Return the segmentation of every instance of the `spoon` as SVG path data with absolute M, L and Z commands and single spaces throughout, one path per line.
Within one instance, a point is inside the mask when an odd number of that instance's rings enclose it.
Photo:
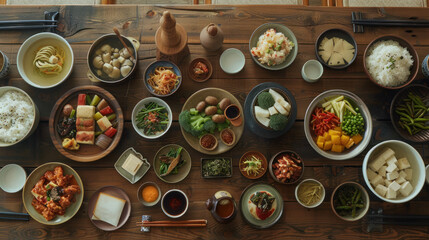
M 119 39 L 120 41 L 130 54 L 131 56 L 131 60 L 135 61 L 133 60 L 135 60 L 134 54 L 134 51 L 131 51 L 128 46 L 124 41 L 120 33 L 119 34 L 119 30 L 115 27 L 114 26 L 113 30 Z

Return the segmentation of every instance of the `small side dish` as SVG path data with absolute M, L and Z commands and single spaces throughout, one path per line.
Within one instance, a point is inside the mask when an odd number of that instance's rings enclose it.
M 250 151 L 243 154 L 243 155 L 240 159 L 239 164 L 239 168 L 241 172 L 246 178 L 253 179 L 257 179 L 263 176 L 267 170 L 267 161 L 265 157 L 262 153 L 255 151 Z
M 301 178 L 303 171 L 303 162 L 299 155 L 291 151 L 284 151 L 277 154 L 271 159 L 270 164 L 270 172 L 272 176 L 277 182 L 285 184 L 291 184 L 297 182 Z
M 204 149 L 210 151 L 214 150 L 218 145 L 218 141 L 214 135 L 212 134 L 206 134 L 202 136 L 199 141 L 200 142 L 200 146 Z
M 116 80 L 127 77 L 133 68 L 134 64 L 131 58 L 131 55 L 126 48 L 119 49 L 112 46 L 108 44 L 104 44 L 99 48 L 95 50 L 95 55 L 92 59 L 92 66 L 96 69 L 96 74 L 103 79 Z
M 167 191 L 162 198 L 161 202 L 161 206 L 162 210 L 168 217 L 173 218 L 178 218 L 182 216 L 186 213 L 187 210 L 189 205 L 189 201 L 188 198 L 184 192 L 178 189 L 172 189 L 168 191 Z
M 269 66 L 279 65 L 284 62 L 286 58 L 289 54 L 294 46 L 294 43 L 287 38 L 282 32 L 277 32 L 276 29 L 270 28 L 264 34 L 260 36 L 256 46 L 251 49 L 251 54 L 256 57 L 261 64 L 265 64 Z
M 165 155 L 161 155 L 158 160 L 160 162 L 159 175 L 162 177 L 166 176 L 170 174 L 177 174 L 179 170 L 186 162 L 187 161 L 183 158 L 181 153 L 183 148 L 181 147 L 177 147 L 179 148 L 170 148 L 167 154 Z
M 298 202 L 299 203 L 305 207 L 309 208 L 313 208 L 318 206 L 322 203 L 325 196 L 325 190 L 323 186 L 319 181 L 312 179 L 305 179 L 307 180 L 303 180 L 300 184 L 299 183 L 295 190 L 295 196 Z
M 248 210 L 250 213 L 255 219 L 263 221 L 269 218 L 275 211 L 277 207 L 277 202 L 275 197 L 270 192 L 266 191 L 258 191 L 253 194 L 250 197 L 248 201 Z
M 222 142 L 223 143 L 228 146 L 230 146 L 234 144 L 235 142 L 235 135 L 234 131 L 229 128 L 224 128 L 220 133 L 220 138 Z
M 368 209 L 369 203 L 369 199 L 365 190 L 357 183 L 350 182 L 342 184 L 335 189 L 332 195 L 331 203 L 334 211 L 341 218 L 345 220 L 354 221 L 360 219 L 365 214 Z
M 166 130 L 169 123 L 169 118 L 168 113 L 166 107 L 161 105 L 154 102 L 148 102 L 144 107 L 140 109 L 136 116 L 136 126 L 143 131 L 144 134 L 149 136 L 154 135 L 158 135 Z
M 57 166 L 52 170 L 46 171 L 30 192 L 34 197 L 31 204 L 38 213 L 42 215 L 48 221 L 53 219 L 58 215 L 64 215 L 67 209 L 75 200 L 74 196 L 82 191 L 73 175 L 65 175 L 62 166 Z
M 353 45 L 346 40 L 342 38 L 336 37 L 329 38 L 325 36 L 320 43 L 318 47 L 318 53 L 322 60 L 330 66 L 337 66 L 344 65 L 349 63 L 353 60 L 356 50 Z
M 206 159 L 202 158 L 201 160 L 202 172 L 202 177 L 205 178 L 212 178 L 227 177 L 231 177 L 232 175 L 232 159 L 230 158 L 220 158 Z
M 161 191 L 159 187 L 156 183 L 152 182 L 144 182 L 139 188 L 137 192 L 137 197 L 140 202 L 144 205 L 149 207 L 153 206 L 157 204 L 161 198 Z
M 429 101 L 426 96 L 419 95 L 414 93 L 410 91 L 407 96 L 398 101 L 394 109 L 395 113 L 399 115 L 398 123 L 401 128 L 407 131 L 407 133 L 411 136 L 415 135 L 425 130 L 429 130 L 428 122 L 429 122 L 428 114 L 429 108 Z
M 124 151 L 115 163 L 114 166 L 118 173 L 132 184 L 138 182 L 147 172 L 150 168 L 150 163 L 138 152 L 134 148 L 130 147 Z
M 288 117 L 291 111 L 291 106 L 289 102 L 279 93 L 272 89 L 267 90 L 269 91 L 263 91 L 258 94 L 256 103 L 254 107 L 254 114 L 257 121 L 265 127 L 271 129 L 275 131 L 280 131 L 284 130 L 287 125 L 288 121 Z
M 195 58 L 190 64 L 188 70 L 189 77 L 193 80 L 197 82 L 203 82 L 208 80 L 211 76 L 213 72 L 213 68 L 212 65 L 208 59 L 204 58 Z

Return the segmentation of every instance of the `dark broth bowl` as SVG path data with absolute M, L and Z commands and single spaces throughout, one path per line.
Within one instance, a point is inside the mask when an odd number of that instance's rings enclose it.
M 184 215 L 188 209 L 189 203 L 188 199 L 185 193 L 182 191 L 178 189 L 171 189 L 164 194 L 161 200 L 161 206 L 162 210 L 168 217 L 173 218 L 178 218 Z

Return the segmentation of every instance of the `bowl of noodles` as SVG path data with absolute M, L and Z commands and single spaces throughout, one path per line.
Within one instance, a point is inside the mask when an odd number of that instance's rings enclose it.
M 22 78 L 30 85 L 37 88 L 49 88 L 54 87 L 62 83 L 70 76 L 74 62 L 74 56 L 72 48 L 66 39 L 56 34 L 47 32 L 36 34 L 27 39 L 21 46 L 17 55 L 17 65 L 18 71 Z
M 173 63 L 169 61 L 159 60 L 161 61 L 156 61 L 150 64 L 146 69 L 144 75 L 145 86 L 149 91 L 152 94 L 159 97 L 166 97 L 171 95 L 178 90 L 182 81 L 182 77 L 181 72 L 178 66 Z

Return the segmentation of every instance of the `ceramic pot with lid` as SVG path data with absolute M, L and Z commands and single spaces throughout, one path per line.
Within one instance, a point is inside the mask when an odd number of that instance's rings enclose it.
M 202 45 L 206 50 L 211 51 L 215 51 L 221 48 L 224 40 L 223 32 L 220 27 L 216 26 L 214 23 L 210 23 L 210 24 L 203 28 L 200 34 L 200 41 Z
M 217 191 L 211 198 L 206 201 L 206 206 L 207 208 L 211 213 L 213 217 L 216 220 L 221 223 L 226 223 L 230 222 L 235 218 L 237 211 L 237 207 L 235 202 L 232 196 L 229 192 L 225 191 Z

